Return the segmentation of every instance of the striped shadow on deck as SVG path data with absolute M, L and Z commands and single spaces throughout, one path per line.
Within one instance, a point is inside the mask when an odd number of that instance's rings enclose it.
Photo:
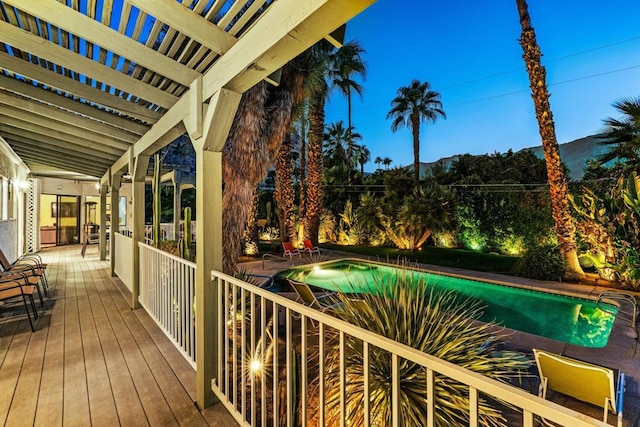
M 90 246 L 84 259 L 80 256 L 81 247 L 76 245 L 47 249 L 40 253 L 49 266 L 47 272 L 51 292 L 36 324 L 36 332 L 32 333 L 22 307 L 16 305 L 15 314 L 8 307 L 0 307 L 0 425 L 14 426 L 35 425 L 57 426 L 62 425 L 145 425 L 160 426 L 179 425 L 192 426 L 205 425 L 234 426 L 233 420 L 219 404 L 200 413 L 195 405 L 195 372 L 143 309 L 133 310 L 129 309 L 127 290 L 119 279 L 109 277 L 109 263 L 99 261 L 97 245 Z

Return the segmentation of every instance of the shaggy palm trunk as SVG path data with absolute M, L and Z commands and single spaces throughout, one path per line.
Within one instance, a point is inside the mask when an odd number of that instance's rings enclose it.
M 420 181 L 419 172 L 419 165 L 420 167 L 419 159 L 419 155 L 420 143 L 419 139 L 420 125 L 420 117 L 416 114 L 412 114 L 411 117 L 412 130 L 413 140 L 414 168 L 414 187 L 415 189 L 419 188 Z
M 223 230 L 225 237 L 223 241 L 223 271 L 228 274 L 234 274 L 241 251 L 241 240 L 247 216 L 253 201 L 253 191 L 264 176 L 269 165 L 268 152 L 261 136 L 264 127 L 265 117 L 266 83 L 261 82 L 246 92 L 243 96 L 223 151 L 223 176 L 224 184 L 223 207 Z
M 275 159 L 276 169 L 276 187 L 275 198 L 279 211 L 280 231 L 282 240 L 291 241 L 295 239 L 295 216 L 293 211 L 294 197 L 295 197 L 292 178 L 293 174 L 293 167 L 291 163 L 291 142 L 290 133 L 294 109 L 304 101 L 304 82 L 302 74 L 293 61 L 283 68 L 281 83 L 277 90 L 273 105 L 269 113 L 269 127 L 265 136 L 271 159 Z
M 279 211 L 280 235 L 282 241 L 293 241 L 297 240 L 295 225 L 294 200 L 295 197 L 293 183 L 293 169 L 291 159 L 291 135 L 287 133 L 280 147 L 276 161 L 276 191 L 274 195 Z
M 253 192 L 251 204 L 248 211 L 245 231 L 244 236 L 244 253 L 248 255 L 254 255 L 258 253 L 258 243 L 259 239 L 257 221 L 258 210 L 259 194 L 256 186 Z
M 560 251 L 565 261 L 565 277 L 571 279 L 583 277 L 584 273 L 578 261 L 574 221 L 571 215 L 568 197 L 567 181 L 561 161 L 549 99 L 549 94 L 546 83 L 546 71 L 541 62 L 541 54 L 528 12 L 528 6 L 525 0 L 516 0 L 522 28 L 520 43 L 524 52 L 523 56 L 529 77 L 532 93 L 546 164 L 555 228 L 559 243 Z
M 303 219 L 306 215 L 306 155 L 307 157 L 306 148 L 307 143 L 306 140 L 306 126 L 303 120 L 301 128 L 301 144 L 300 155 L 299 194 L 299 217 Z
M 323 203 L 323 189 L 322 185 L 323 169 L 322 146 L 324 127 L 324 107 L 325 99 L 322 94 L 316 94 L 311 101 L 309 111 L 308 164 L 307 187 L 307 197 L 306 216 L 304 233 L 306 238 L 312 240 L 312 242 L 317 243 L 320 223 L 320 219 Z

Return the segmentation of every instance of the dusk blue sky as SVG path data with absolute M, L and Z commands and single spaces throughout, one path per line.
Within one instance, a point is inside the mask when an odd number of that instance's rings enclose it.
M 355 96 L 353 100 L 353 125 L 363 137 L 362 142 L 371 152 L 372 160 L 364 170 L 375 171 L 373 160 L 378 156 L 391 158 L 394 166 L 412 164 L 413 158 L 410 130 L 404 128 L 393 134 L 386 115 L 399 87 L 408 85 L 414 78 L 430 82 L 433 90 L 440 92 L 447 119 L 421 127 L 420 159 L 423 163 L 462 153 L 479 154 L 501 152 L 541 145 L 521 49 L 518 40 L 521 31 L 515 0 L 468 1 L 379 0 L 347 24 L 347 40 L 357 39 L 364 49 L 367 72 L 362 100 Z M 608 116 L 620 117 L 610 105 L 619 98 L 640 95 L 640 0 L 529 0 L 529 10 L 546 69 L 558 141 L 563 143 L 596 133 L 602 129 L 602 120 Z M 346 103 L 340 94 L 333 93 L 327 106 L 326 122 L 347 121 Z

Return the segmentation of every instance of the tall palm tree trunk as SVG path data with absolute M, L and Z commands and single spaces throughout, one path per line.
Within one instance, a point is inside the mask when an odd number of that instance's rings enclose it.
M 413 114 L 411 117 L 412 128 L 413 142 L 414 166 L 414 187 L 415 189 L 419 188 L 420 181 L 419 170 L 420 163 L 419 158 L 420 143 L 419 139 L 420 119 L 417 115 Z
M 276 160 L 276 190 L 274 195 L 279 211 L 280 233 L 282 241 L 296 241 L 294 203 L 295 195 L 294 193 L 292 164 L 291 159 L 291 151 L 292 145 L 290 133 L 287 133 L 280 147 Z
M 322 185 L 323 167 L 322 147 L 324 128 L 324 120 L 325 116 L 324 109 L 325 99 L 324 94 L 316 94 L 310 102 L 309 115 L 308 158 L 307 193 L 307 199 L 305 229 L 304 228 L 305 237 L 316 243 L 318 243 L 320 219 L 323 203 L 323 189 Z
M 575 234 L 575 225 L 570 210 L 568 195 L 567 181 L 561 161 L 555 131 L 555 127 L 549 101 L 549 94 L 546 83 L 546 71 L 541 62 L 541 53 L 531 24 L 526 0 L 516 0 L 522 29 L 520 43 L 524 52 L 523 56 L 529 77 L 532 93 L 546 164 L 553 216 L 561 253 L 566 263 L 565 277 L 571 279 L 583 277 L 584 273 L 578 261 Z
M 307 157 L 307 152 L 306 148 L 307 144 L 307 137 L 306 122 L 304 118 L 304 114 L 302 114 L 303 118 L 301 118 L 301 130 L 300 135 L 301 139 L 300 158 L 299 187 L 299 214 L 300 218 L 306 218 L 306 185 L 307 187 L 306 179 Z
M 243 96 L 223 150 L 223 179 L 224 183 L 223 206 L 223 231 L 225 235 L 223 242 L 223 271 L 228 274 L 234 274 L 241 251 L 241 240 L 246 221 L 252 202 L 254 190 L 264 176 L 269 165 L 269 159 L 268 152 L 261 135 L 265 125 L 265 104 L 267 92 L 266 83 L 261 82 L 247 91 Z
M 276 170 L 276 189 L 275 198 L 279 212 L 281 240 L 290 241 L 295 239 L 295 215 L 293 208 L 295 195 L 293 185 L 293 168 L 291 160 L 291 154 L 292 144 L 290 136 L 290 131 L 292 126 L 294 110 L 304 102 L 304 79 L 295 59 L 283 67 L 281 83 L 277 90 L 269 114 L 269 125 L 265 137 L 271 158 L 275 160 Z

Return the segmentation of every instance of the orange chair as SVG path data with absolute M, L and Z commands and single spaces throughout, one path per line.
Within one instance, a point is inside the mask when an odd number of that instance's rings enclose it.
M 314 246 L 311 240 L 307 239 L 303 241 L 304 245 L 304 251 L 310 255 L 316 252 L 319 256 L 320 254 L 320 250 L 318 246 Z
M 289 256 L 292 261 L 293 256 L 296 255 L 300 257 L 301 257 L 301 254 L 299 250 L 293 246 L 293 243 L 289 241 L 290 242 L 282 242 L 282 245 L 284 250 L 283 257 Z

